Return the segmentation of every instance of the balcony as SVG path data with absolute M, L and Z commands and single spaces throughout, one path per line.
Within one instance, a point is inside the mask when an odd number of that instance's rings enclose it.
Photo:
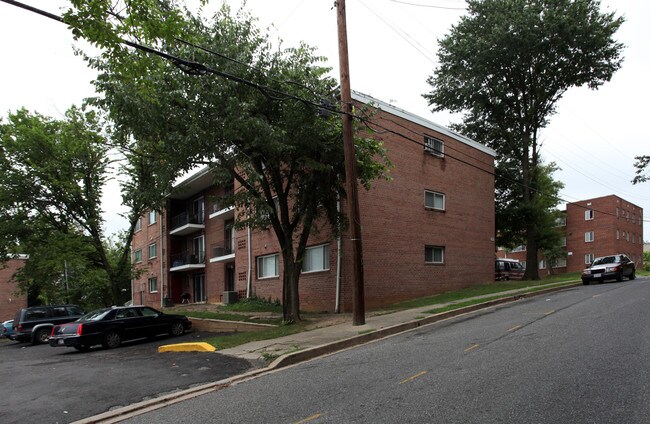
M 200 252 L 197 254 L 184 252 L 182 253 L 174 254 L 170 256 L 171 265 L 170 272 L 177 271 L 181 271 L 201 269 L 205 268 L 205 252 Z
M 205 229 L 204 219 L 202 214 L 192 214 L 185 212 L 171 218 L 171 229 L 169 233 L 170 235 L 185 236 Z
M 210 249 L 211 253 L 210 261 L 211 263 L 220 262 L 225 262 L 230 261 L 235 259 L 235 253 L 233 244 L 231 241 L 227 241 L 219 244 L 213 244 Z
M 234 206 L 230 206 L 226 205 L 223 201 L 219 200 L 211 205 L 210 213 L 209 218 L 211 219 L 215 218 L 230 219 L 234 218 Z M 226 193 L 226 196 L 233 194 L 231 193 Z

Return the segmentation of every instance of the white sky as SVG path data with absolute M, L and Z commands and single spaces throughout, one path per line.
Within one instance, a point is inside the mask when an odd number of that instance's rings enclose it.
M 650 154 L 649 131 L 645 128 L 648 110 L 650 63 L 650 2 L 638 0 L 604 0 L 602 8 L 625 16 L 626 21 L 616 37 L 626 45 L 624 65 L 611 81 L 596 91 L 580 88 L 570 90 L 559 103 L 558 113 L 551 118 L 551 125 L 542 132 L 542 156 L 549 161 L 555 161 L 563 169 L 554 176 L 566 184 L 560 195 L 569 202 L 612 194 L 616 194 L 644 209 L 644 240 L 650 241 L 650 183 L 632 186 L 634 155 Z M 453 118 L 445 113 L 432 114 L 421 95 L 431 89 L 425 82 L 436 65 L 437 39 L 442 38 L 463 13 L 464 0 L 405 0 L 437 7 L 420 7 L 389 0 L 346 0 L 350 62 L 350 76 L 353 89 L 373 96 L 442 125 L 448 125 Z M 93 94 L 90 82 L 95 75 L 72 50 L 72 36 L 64 25 L 0 1 L 0 58 L 0 117 L 23 106 L 32 111 L 60 118 L 68 107 Z M 274 39 L 282 39 L 285 47 L 295 46 L 301 40 L 318 48 L 318 53 L 328 58 L 334 76 L 338 77 L 338 56 L 334 0 L 248 0 L 247 7 L 260 21 L 260 28 L 268 28 Z M 105 214 L 109 234 L 123 228 L 126 223 L 116 216 L 120 209 L 119 189 L 115 186 L 106 189 Z M 66 0 L 23 0 L 29 4 L 59 15 Z M 222 1 L 212 0 L 210 7 L 218 7 Z M 242 2 L 233 0 L 229 4 L 236 8 Z

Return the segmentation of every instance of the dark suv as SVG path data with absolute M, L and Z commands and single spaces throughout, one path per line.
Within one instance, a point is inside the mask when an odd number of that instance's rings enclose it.
M 13 334 L 10 336 L 12 340 L 26 342 L 30 341 L 34 344 L 47 343 L 52 329 L 56 325 L 74 321 L 84 314 L 84 310 L 80 307 L 76 305 L 48 305 L 46 306 L 40 306 L 24 308 L 17 311 L 13 323 Z

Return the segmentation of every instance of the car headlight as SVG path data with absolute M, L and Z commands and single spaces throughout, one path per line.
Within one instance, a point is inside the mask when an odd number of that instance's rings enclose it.
M 618 265 L 613 267 L 606 267 L 606 272 L 617 272 L 619 269 Z

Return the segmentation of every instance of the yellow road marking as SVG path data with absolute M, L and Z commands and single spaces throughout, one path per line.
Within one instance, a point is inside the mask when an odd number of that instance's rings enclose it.
M 521 325 L 517 325 L 507 330 L 507 332 L 511 332 L 516 330 L 522 327 Z
M 427 371 L 423 371 L 419 373 L 400 382 L 399 384 L 403 384 L 407 382 L 409 382 L 427 373 Z
M 548 312 L 544 315 L 547 316 L 556 312 L 555 310 L 552 310 Z
M 475 344 L 465 349 L 464 352 L 468 352 L 474 349 L 479 347 L 481 345 L 477 344 Z
M 306 423 L 310 421 L 314 420 L 320 417 L 323 414 L 317 413 L 300 421 L 293 423 L 296 424 L 301 424 Z

